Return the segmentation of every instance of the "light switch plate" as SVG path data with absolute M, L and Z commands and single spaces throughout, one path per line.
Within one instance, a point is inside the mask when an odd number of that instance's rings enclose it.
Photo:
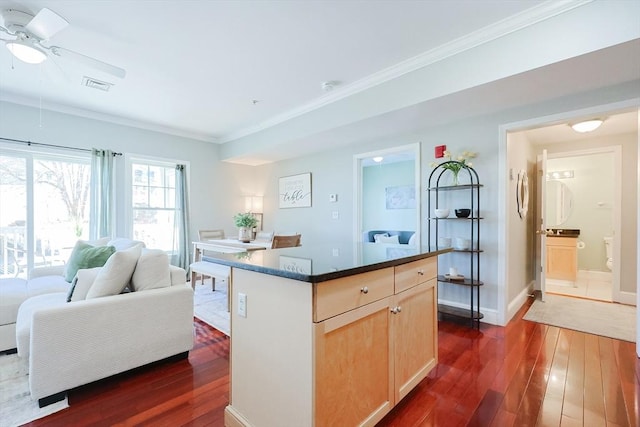
M 330 194 L 329 197 L 329 201 L 332 202 L 337 202 L 337 194 Z

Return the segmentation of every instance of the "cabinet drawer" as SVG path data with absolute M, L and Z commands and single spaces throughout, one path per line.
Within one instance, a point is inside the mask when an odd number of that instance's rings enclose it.
M 314 321 L 318 322 L 392 295 L 394 290 L 394 273 L 393 266 L 385 269 L 378 270 L 314 284 Z
M 569 237 L 555 237 L 547 236 L 547 245 L 552 246 L 578 247 L 577 246 L 577 238 Z
M 395 293 L 398 293 L 417 285 L 437 277 L 437 257 L 432 257 L 400 265 L 395 267 Z

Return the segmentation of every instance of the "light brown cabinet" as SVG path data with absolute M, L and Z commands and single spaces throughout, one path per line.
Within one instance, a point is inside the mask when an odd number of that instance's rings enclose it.
M 437 269 L 436 258 L 401 265 L 380 274 L 376 278 L 387 277 L 386 283 L 392 285 L 386 298 L 359 307 L 315 324 L 316 355 L 315 360 L 315 426 L 354 425 L 374 425 L 424 378 L 437 363 L 437 288 L 436 283 Z M 364 282 L 351 284 L 353 293 L 362 292 L 362 287 L 374 283 L 374 289 L 381 289 L 380 282 Z M 330 287 L 342 289 L 348 288 L 349 284 L 328 283 Z
M 546 239 L 546 278 L 551 279 L 563 280 L 575 282 L 577 277 L 577 238 L 569 237 L 556 237 L 548 236 Z

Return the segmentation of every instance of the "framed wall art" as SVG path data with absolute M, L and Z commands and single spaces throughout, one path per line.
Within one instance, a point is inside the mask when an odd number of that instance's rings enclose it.
M 304 174 L 282 177 L 279 180 L 279 208 L 288 208 L 311 207 L 312 200 L 311 177 L 311 173 L 304 173 Z

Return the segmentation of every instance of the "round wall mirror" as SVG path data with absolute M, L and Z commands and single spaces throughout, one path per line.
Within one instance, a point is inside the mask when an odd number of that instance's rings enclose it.
M 529 195 L 528 180 L 527 172 L 525 170 L 521 170 L 518 174 L 516 190 L 517 211 L 521 219 L 525 218 L 528 212 Z
M 549 180 L 546 184 L 545 211 L 546 215 L 545 219 L 547 228 L 551 228 L 559 226 L 566 222 L 571 214 L 573 206 L 573 196 L 571 191 L 567 185 L 560 181 L 556 180 Z

